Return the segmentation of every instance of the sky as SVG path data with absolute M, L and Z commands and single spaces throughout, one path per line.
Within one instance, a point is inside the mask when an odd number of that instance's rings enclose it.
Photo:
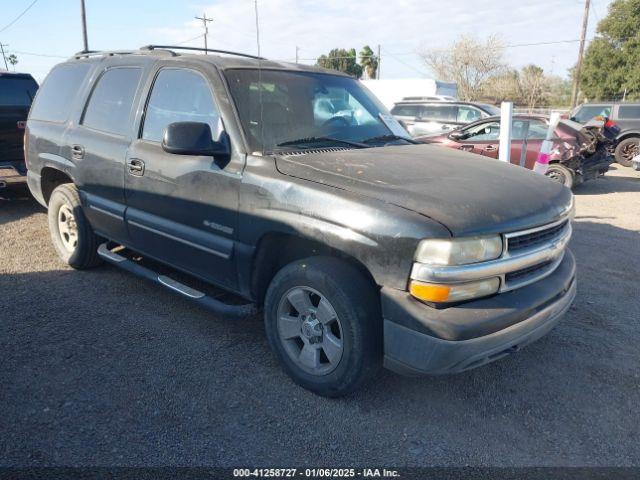
M 381 78 L 405 78 L 434 77 L 418 56 L 419 50 L 444 48 L 461 35 L 471 35 L 481 39 L 496 34 L 506 46 L 505 60 L 515 68 L 534 62 L 547 72 L 567 77 L 567 70 L 576 62 L 584 4 L 582 0 L 355 0 L 258 0 L 261 54 L 267 58 L 295 61 L 297 45 L 301 63 L 313 64 L 318 56 L 336 47 L 361 49 L 367 43 L 374 51 L 381 45 Z M 253 0 L 205 0 L 201 3 L 176 0 L 85 0 L 90 50 L 134 49 L 147 44 L 178 44 L 203 47 L 202 22 L 193 18 L 204 13 L 213 20 L 209 25 L 209 47 L 257 54 L 256 27 Z M 0 0 L 0 41 L 7 52 L 16 54 L 19 62 L 15 70 L 32 73 L 40 82 L 52 67 L 83 48 L 80 15 L 80 0 L 38 0 L 20 19 L 6 27 L 35 0 Z M 593 38 L 597 22 L 605 16 L 611 0 L 592 0 L 587 39 Z M 542 42 L 565 42 L 545 45 L 529 45 Z

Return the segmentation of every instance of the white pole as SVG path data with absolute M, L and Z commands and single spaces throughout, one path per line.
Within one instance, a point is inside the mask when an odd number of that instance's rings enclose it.
M 500 135 L 499 150 L 499 160 L 509 163 L 510 162 L 511 144 L 512 128 L 513 106 L 513 102 L 502 102 L 501 107 Z
M 552 112 L 550 118 L 549 124 L 545 139 L 541 144 L 541 148 L 534 166 L 533 171 L 544 175 L 547 171 L 553 145 L 553 138 L 555 134 L 555 130 L 560 120 L 560 112 Z

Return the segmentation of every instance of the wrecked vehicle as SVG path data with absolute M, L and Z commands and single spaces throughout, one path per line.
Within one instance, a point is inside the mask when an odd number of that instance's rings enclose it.
M 609 170 L 609 165 L 614 162 L 613 151 L 619 130 L 615 124 L 607 119 L 599 118 L 591 120 L 584 125 L 568 120 L 560 120 L 555 130 L 549 165 L 546 175 L 570 188 L 604 173 Z M 498 159 L 499 152 L 500 117 L 496 116 L 475 122 L 447 134 L 419 137 L 415 139 L 424 143 L 437 144 Z M 540 115 L 513 115 L 510 163 L 533 169 L 549 126 L 549 117 Z
M 79 270 L 107 261 L 233 320 L 263 311 L 267 339 L 282 368 L 300 385 L 326 397 L 344 395 L 371 379 L 383 364 L 394 371 L 411 374 L 446 374 L 472 369 L 514 353 L 552 330 L 576 295 L 575 261 L 567 245 L 572 232 L 573 198 L 570 190 L 537 174 L 496 162 L 478 162 L 470 155 L 415 142 L 367 89 L 348 75 L 309 66 L 272 61 L 243 54 L 183 54 L 188 47 L 148 47 L 128 52 L 81 53 L 51 70 L 36 98 L 27 123 L 26 148 L 29 187 L 36 199 L 47 208 L 52 242 L 62 261 Z M 316 107 L 324 100 L 340 106 L 332 118 Z M 212 318 L 211 334 L 219 334 L 225 322 Z M 225 356 L 242 358 L 243 349 Z M 122 295 L 140 296 L 136 289 Z

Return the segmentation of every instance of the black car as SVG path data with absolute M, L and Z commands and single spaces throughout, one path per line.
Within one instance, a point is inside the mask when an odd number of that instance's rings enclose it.
M 26 171 L 23 148 L 24 131 L 29 109 L 38 87 L 37 83 L 30 74 L 6 72 L 0 71 L 0 188 L 17 183 L 24 183 L 26 179 Z
M 611 102 L 604 102 L 600 103 L 586 103 L 579 106 L 572 112 L 571 119 L 584 124 L 593 118 L 598 116 L 605 117 L 615 123 L 620 129 L 617 139 L 617 145 L 614 152 L 616 162 L 624 166 L 632 167 L 632 158 L 640 153 L 640 103 L 636 102 L 625 102 L 621 103 Z
M 574 201 L 570 190 L 535 173 L 456 151 L 415 143 L 368 90 L 353 78 L 334 71 L 234 54 L 184 55 L 178 47 L 147 47 L 135 51 L 81 54 L 53 68 L 38 93 L 27 124 L 28 183 L 35 198 L 47 208 L 52 241 L 61 258 L 74 268 L 88 268 L 105 261 L 142 276 L 227 317 L 242 317 L 263 311 L 267 338 L 282 367 L 299 384 L 321 395 L 338 396 L 353 390 L 375 374 L 381 365 L 402 373 L 454 373 L 477 367 L 516 351 L 548 332 L 569 307 L 576 293 L 575 264 L 568 245 Z M 209 283 L 234 294 L 229 298 L 208 295 Z M 326 102 L 348 106 L 326 119 Z

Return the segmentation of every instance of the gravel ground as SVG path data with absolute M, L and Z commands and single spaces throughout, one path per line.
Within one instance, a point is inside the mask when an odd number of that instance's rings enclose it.
M 490 465 L 609 466 L 640 465 L 640 329 L 638 273 L 640 269 L 640 173 L 620 166 L 606 176 L 576 189 L 577 215 L 572 245 L 579 267 L 579 291 L 574 306 L 555 330 L 520 353 L 473 371 L 449 377 L 405 378 L 385 371 L 371 386 L 345 399 L 327 400 L 296 387 L 278 367 L 267 346 L 260 319 L 232 321 L 217 318 L 169 292 L 109 266 L 81 272 L 68 269 L 57 258 L 50 243 L 45 211 L 28 197 L 14 196 L 0 203 L 0 465 L 153 466 L 175 465 L 258 466 L 405 466 Z

